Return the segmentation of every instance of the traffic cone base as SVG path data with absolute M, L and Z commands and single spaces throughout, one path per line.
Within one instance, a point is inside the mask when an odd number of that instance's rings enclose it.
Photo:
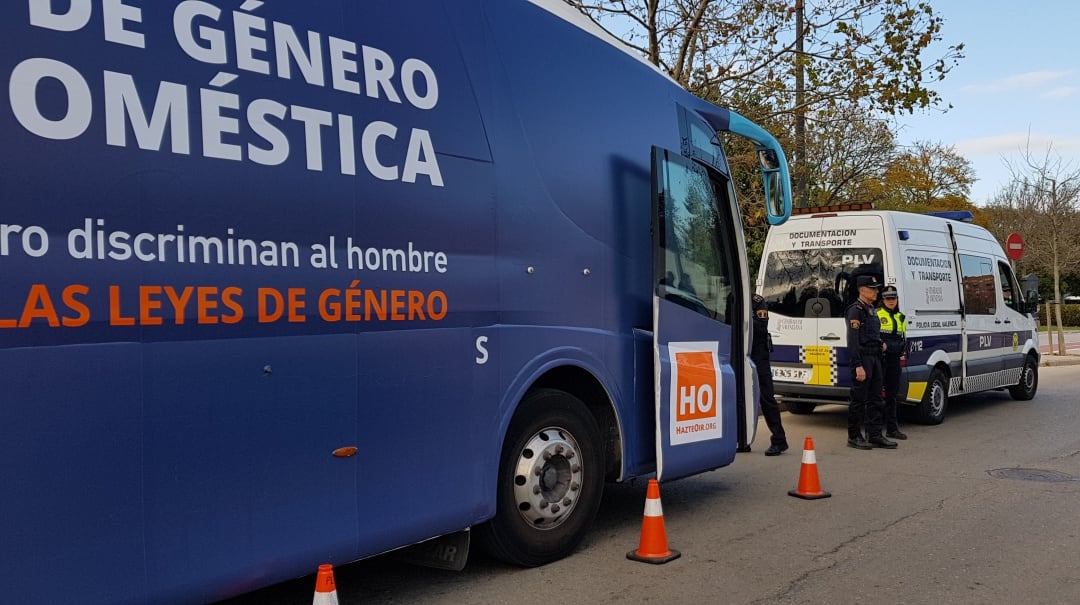
M 662 564 L 680 557 L 681 553 L 668 547 L 659 489 L 659 485 L 657 479 L 649 479 L 640 540 L 638 549 L 628 552 L 626 557 L 631 560 L 655 564 Z
M 822 491 L 818 475 L 815 452 L 812 437 L 806 436 L 804 444 L 804 448 L 799 480 L 797 488 L 788 492 L 790 496 L 811 500 L 831 497 L 831 493 Z
M 318 569 L 316 580 L 316 586 L 313 601 L 313 605 L 339 605 L 333 571 L 332 565 L 328 564 L 321 564 Z

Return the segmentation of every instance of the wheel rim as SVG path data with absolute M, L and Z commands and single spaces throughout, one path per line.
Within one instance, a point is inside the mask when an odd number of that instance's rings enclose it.
M 553 529 L 567 520 L 578 503 L 582 481 L 582 470 L 578 444 L 571 434 L 558 427 L 548 427 L 539 431 L 531 437 L 519 453 L 514 475 L 514 495 L 518 510 L 525 522 L 537 529 Z
M 1034 369 L 1029 363 L 1024 367 L 1023 386 L 1025 391 L 1030 392 L 1034 389 L 1035 373 Z
M 935 382 L 932 387 L 930 401 L 930 414 L 934 417 L 938 417 L 943 413 L 945 402 L 945 391 L 943 385 L 939 382 Z

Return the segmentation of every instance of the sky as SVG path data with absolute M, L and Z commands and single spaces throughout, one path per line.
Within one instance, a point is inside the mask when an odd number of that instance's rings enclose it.
M 950 146 L 972 163 L 977 179 L 971 190 L 971 202 L 982 207 L 1012 179 L 1006 161 L 1021 162 L 1021 153 L 1029 144 L 1034 156 L 1042 160 L 1049 148 L 1053 157 L 1059 156 L 1065 173 L 1080 170 L 1080 2 L 1073 0 L 928 0 L 936 13 L 946 19 L 941 32 L 943 45 L 964 44 L 965 58 L 941 81 L 929 85 L 942 97 L 942 106 L 953 105 L 947 112 L 923 111 L 899 117 L 901 127 L 898 142 L 906 146 L 917 140 Z M 927 58 L 940 56 L 938 52 L 927 54 Z

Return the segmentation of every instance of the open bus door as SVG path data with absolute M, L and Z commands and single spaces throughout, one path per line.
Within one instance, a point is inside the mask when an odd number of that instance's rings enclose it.
M 653 148 L 654 346 L 657 470 L 657 479 L 674 479 L 730 464 L 736 451 L 752 442 L 758 414 L 756 380 L 749 361 L 749 278 L 739 210 L 730 181 L 717 168 L 727 168 L 720 149 L 719 132 L 728 132 L 755 142 L 760 165 L 767 217 L 770 224 L 782 224 L 791 214 L 791 194 L 786 159 L 777 141 L 754 123 L 733 112 L 704 115 L 682 109 L 680 116 L 681 135 L 691 158 L 662 149 Z
M 654 326 L 654 378 L 657 419 L 657 478 L 663 480 L 682 477 L 728 464 L 734 458 L 741 414 L 736 409 L 743 402 L 735 373 L 744 374 L 743 355 L 733 355 L 733 346 L 742 350 L 744 339 L 733 331 L 730 319 L 744 303 L 733 274 L 738 267 L 734 244 L 717 237 L 718 228 L 731 220 L 722 215 L 728 206 L 717 204 L 723 194 L 718 178 L 707 167 L 673 152 L 654 148 L 654 274 L 656 287 L 653 294 Z

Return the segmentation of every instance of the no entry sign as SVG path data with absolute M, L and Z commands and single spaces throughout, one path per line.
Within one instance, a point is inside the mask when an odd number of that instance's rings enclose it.
M 1011 233 L 1008 237 L 1006 243 L 1006 255 L 1013 260 L 1017 260 L 1021 258 L 1024 250 L 1024 242 L 1022 237 L 1017 233 Z

